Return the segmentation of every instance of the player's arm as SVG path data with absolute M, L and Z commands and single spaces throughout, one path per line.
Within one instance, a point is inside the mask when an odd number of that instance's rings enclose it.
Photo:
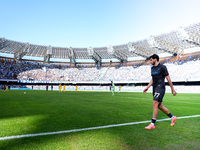
M 171 86 L 172 94 L 175 96 L 177 94 L 174 88 L 170 78 L 169 76 L 170 75 L 166 76 L 166 78 L 168 81 L 170 88 Z
M 150 83 L 148 85 L 143 91 L 143 93 L 146 93 L 148 91 L 149 87 L 151 87 L 153 83 L 153 79 L 151 79 Z

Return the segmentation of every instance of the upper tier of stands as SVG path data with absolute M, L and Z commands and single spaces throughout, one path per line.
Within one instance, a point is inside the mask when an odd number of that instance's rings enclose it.
M 0 38 L 0 57 L 4 54 L 11 54 L 10 57 L 18 59 L 23 59 L 24 56 L 34 57 L 38 57 L 43 58 L 44 61 L 50 61 L 50 58 L 75 60 L 78 59 L 92 59 L 96 62 L 101 62 L 102 59 L 110 59 L 114 58 L 122 61 L 126 60 L 131 57 L 137 57 L 139 56 L 145 59 L 149 56 L 155 53 L 158 54 L 165 53 L 173 55 L 178 55 L 182 53 L 184 49 L 188 49 L 196 47 L 199 47 L 200 43 L 200 23 L 197 23 L 190 26 L 180 28 L 175 31 L 168 33 L 155 36 L 152 36 L 147 39 L 116 46 L 100 47 L 89 48 L 92 50 L 90 51 L 86 48 L 75 48 L 55 47 L 38 45 L 14 41 L 3 38 Z M 49 59 L 44 60 L 48 55 Z

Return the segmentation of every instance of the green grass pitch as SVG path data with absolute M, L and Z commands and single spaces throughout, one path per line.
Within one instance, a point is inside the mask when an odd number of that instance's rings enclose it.
M 131 125 L 86 131 L 53 135 L 49 135 L 6 140 L 0 140 L 0 149 L 28 149 L 32 150 L 39 149 L 66 149 L 72 150 L 81 149 L 92 150 L 107 149 L 111 150 L 148 149 L 200 149 L 200 117 L 182 119 L 178 119 L 173 127 L 170 126 L 170 120 L 156 123 L 156 129 L 152 130 L 146 130 L 143 128 L 149 124 L 152 116 L 152 95 L 151 93 L 119 92 L 116 92 L 114 97 L 111 92 L 73 91 L 68 91 L 60 93 L 57 91 L 26 91 L 26 95 L 22 90 L 13 90 L 5 92 L 0 91 L 0 137 L 29 134 L 78 129 L 101 126 L 133 122 L 145 121 L 149 120 L 149 123 Z M 171 113 L 179 117 L 185 116 L 200 115 L 200 94 L 178 94 L 174 97 L 171 93 L 166 93 L 163 104 L 169 109 Z M 165 114 L 160 111 L 157 119 L 169 118 Z

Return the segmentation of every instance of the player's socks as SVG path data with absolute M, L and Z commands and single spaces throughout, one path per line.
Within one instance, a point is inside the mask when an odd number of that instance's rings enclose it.
M 166 116 L 168 116 L 172 119 L 175 117 L 170 113 Z
M 156 119 L 157 118 L 152 118 L 152 122 L 151 120 L 152 125 L 155 125 Z
M 151 122 L 151 123 L 154 127 L 155 125 L 156 124 Z

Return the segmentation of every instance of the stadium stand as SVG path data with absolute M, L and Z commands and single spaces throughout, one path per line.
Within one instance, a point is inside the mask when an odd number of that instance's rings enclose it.
M 93 59 L 91 58 L 93 57 L 89 56 L 87 48 L 72 48 L 74 52 L 75 58 L 78 59 Z
M 114 56 L 115 54 L 115 58 L 116 57 L 120 59 L 121 60 L 125 60 L 125 62 L 128 58 L 129 57 L 135 57 L 139 56 L 135 54 L 130 52 L 129 49 L 128 44 L 123 44 L 125 45 L 113 46 L 113 48 L 115 52 Z
M 102 81 L 107 81 L 111 79 L 115 81 L 127 81 L 125 82 L 134 81 L 150 81 L 151 77 L 150 74 L 151 66 L 147 64 L 148 65 L 142 65 L 137 67 L 133 66 L 123 66 L 119 68 L 114 67 L 110 67 L 106 73 L 106 68 L 99 69 L 95 68 L 84 68 L 80 69 L 76 68 L 69 68 L 65 66 L 59 66 L 52 65 L 40 64 L 33 62 L 19 61 L 7 60 L 1 59 L 0 65 L 1 79 L 10 79 L 29 80 L 44 81 L 59 82 L 72 81 L 79 82 L 86 81 L 84 82 L 91 81 L 98 81 L 102 78 Z M 200 81 L 200 69 L 199 65 L 200 61 L 199 55 L 197 58 L 191 60 L 189 59 L 185 60 L 181 60 L 170 62 L 164 62 L 171 74 L 172 81 Z
M 195 44 L 196 45 L 200 45 L 200 35 L 199 31 L 200 27 L 200 23 L 198 23 L 193 25 L 192 25 L 188 27 L 185 27 L 184 30 L 186 33 L 185 32 L 186 36 L 185 39 L 189 42 Z
M 70 59 L 70 49 L 66 48 L 54 47 L 52 49 L 52 56 L 50 57 L 55 58 Z
M 47 52 L 47 46 L 33 45 L 31 43 L 29 50 L 26 55 L 29 56 L 44 57 L 44 56 Z
M 108 50 L 107 52 L 107 47 L 102 47 L 98 48 L 94 48 L 94 52 L 102 59 L 106 59 L 113 58 L 115 57 L 111 54 L 109 54 Z
M 30 81 L 52 83 L 77 82 L 96 82 L 113 80 L 116 82 L 149 82 L 151 78 L 150 73 L 150 66 L 147 60 L 149 56 L 155 53 L 161 57 L 160 62 L 165 64 L 171 74 L 172 81 L 182 82 L 191 81 L 200 81 L 200 69 L 199 65 L 200 61 L 200 50 L 199 46 L 200 42 L 200 22 L 187 27 L 182 27 L 172 32 L 155 36 L 151 36 L 146 39 L 121 45 L 89 48 L 71 48 L 38 45 L 13 41 L 4 38 L 0 38 L 0 80 L 15 80 L 24 81 L 22 80 Z
M 195 47 L 196 46 L 191 43 L 188 43 L 180 38 L 178 36 L 178 32 L 172 31 L 174 32 L 172 32 L 165 34 L 155 37 L 155 40 L 157 44 L 159 49 L 162 49 L 168 52 L 175 54 L 179 54 L 183 51 L 182 50 Z
M 199 32 L 200 27 L 199 23 L 192 25 L 187 27 L 181 28 L 166 34 L 162 34 L 157 36 L 152 36 L 147 39 L 116 46 L 93 48 L 92 56 L 88 54 L 88 48 L 76 48 L 52 47 L 52 52 L 49 58 L 72 59 L 92 59 L 96 62 L 100 62 L 104 59 L 111 59 L 115 58 L 121 61 L 126 61 L 130 57 L 136 57 L 140 56 L 146 58 L 151 55 L 155 53 L 157 54 L 166 53 L 177 55 L 181 54 L 183 50 L 196 47 L 199 47 L 200 40 L 199 37 Z M 20 57 L 14 57 L 19 60 L 24 58 L 24 56 L 39 57 L 45 58 L 47 54 L 48 46 L 44 46 L 38 45 L 19 42 L 8 40 L 4 38 L 0 38 L 1 45 L 0 50 L 1 53 L 14 54 L 16 56 L 20 55 Z M 130 46 L 128 46 L 131 45 L 131 49 Z M 74 61 L 69 61 L 72 62 Z

